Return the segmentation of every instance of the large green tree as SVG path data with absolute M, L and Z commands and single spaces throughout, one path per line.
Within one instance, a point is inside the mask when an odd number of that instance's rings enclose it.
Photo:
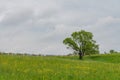
M 99 45 L 97 45 L 95 40 L 93 40 L 93 34 L 90 32 L 84 31 L 86 30 L 80 30 L 82 31 L 74 32 L 71 34 L 71 37 L 69 37 L 64 40 L 63 41 L 64 44 L 69 46 L 67 47 L 70 48 L 74 50 L 74 52 L 78 53 L 79 55 L 79 59 L 82 59 L 84 55 L 90 54 L 88 55 L 92 54 L 96 54 L 99 53 Z

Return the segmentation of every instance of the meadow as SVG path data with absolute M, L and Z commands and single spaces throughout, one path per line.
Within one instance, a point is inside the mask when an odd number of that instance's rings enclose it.
M 83 60 L 79 60 L 77 56 L 32 56 L 10 55 L 0 55 L 0 80 L 120 80 L 120 54 L 105 54 L 103 55 L 97 55 L 89 56 L 85 56 Z

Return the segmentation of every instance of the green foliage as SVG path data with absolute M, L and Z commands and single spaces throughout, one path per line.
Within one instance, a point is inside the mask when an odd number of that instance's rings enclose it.
M 78 45 L 70 38 L 67 38 L 62 42 L 72 48 L 74 50 L 78 51 L 79 49 Z
M 90 32 L 84 31 L 86 30 L 80 30 L 82 31 L 74 32 L 71 34 L 71 37 L 67 38 L 64 40 L 63 41 L 64 44 L 67 45 L 68 45 L 68 47 L 73 49 L 74 51 L 79 53 L 82 52 L 84 54 L 89 55 L 87 54 L 91 55 L 89 54 L 95 54 L 99 53 L 99 45 L 97 45 L 95 40 L 93 40 L 93 34 Z
M 103 55 L 85 56 L 85 57 L 82 61 L 77 59 L 76 56 L 44 56 L 46 57 L 40 56 L 27 56 L 9 55 L 0 55 L 0 80 L 120 80 L 120 58 L 117 56 L 120 56 L 120 55 L 116 54 L 116 55 L 111 54 L 109 55 Z

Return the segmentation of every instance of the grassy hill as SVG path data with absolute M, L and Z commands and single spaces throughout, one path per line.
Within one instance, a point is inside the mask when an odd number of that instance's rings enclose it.
M 99 55 L 89 56 L 85 56 L 83 60 L 79 60 L 77 56 L 28 56 L 10 55 L 0 55 L 0 80 L 120 80 L 120 54 L 108 54 L 106 55 Z

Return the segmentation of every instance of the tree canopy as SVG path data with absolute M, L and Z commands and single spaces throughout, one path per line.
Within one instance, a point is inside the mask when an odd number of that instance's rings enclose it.
M 67 44 L 69 49 L 70 48 L 74 50 L 74 52 L 78 53 L 79 54 L 79 58 L 82 59 L 82 56 L 85 55 L 95 54 L 99 53 L 99 45 L 97 45 L 95 40 L 93 40 L 93 34 L 90 32 L 84 31 L 86 30 L 80 30 L 82 31 L 74 32 L 71 34 L 71 37 L 69 37 L 63 40 L 63 42 L 66 46 Z

